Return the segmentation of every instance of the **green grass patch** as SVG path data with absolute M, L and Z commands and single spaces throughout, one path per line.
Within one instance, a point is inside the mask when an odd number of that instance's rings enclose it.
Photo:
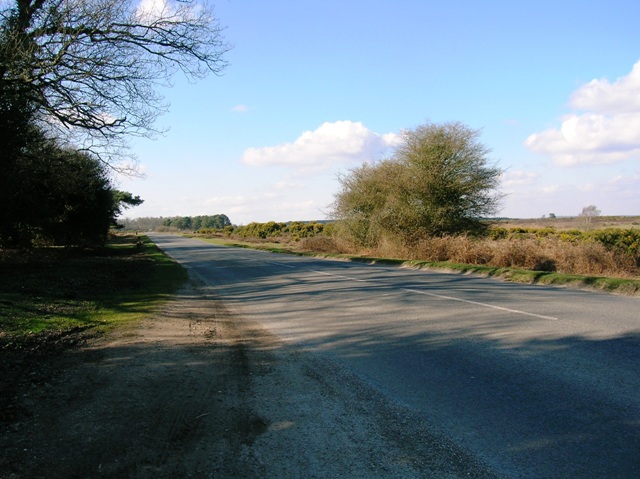
M 17 337 L 41 333 L 50 333 L 58 331 L 94 329 L 101 332 L 137 320 L 150 314 L 174 295 L 187 276 L 185 269 L 163 254 L 148 238 L 131 235 L 118 235 L 104 248 L 85 250 L 58 248 L 39 248 L 27 251 L 0 251 L 0 337 Z

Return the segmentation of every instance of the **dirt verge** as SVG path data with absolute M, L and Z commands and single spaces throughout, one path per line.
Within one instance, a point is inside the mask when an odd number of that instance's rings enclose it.
M 212 291 L 191 281 L 162 313 L 141 323 L 139 327 L 89 341 L 85 345 L 65 352 L 45 355 L 18 374 L 23 380 L 12 383 L 11 413 L 2 417 L 0 440 L 0 479 L 71 478 L 130 478 L 351 477 L 439 477 L 494 477 L 488 470 L 436 432 L 423 419 L 411 411 L 389 403 L 378 391 L 323 357 L 303 353 L 276 338 L 260 327 L 230 313 Z

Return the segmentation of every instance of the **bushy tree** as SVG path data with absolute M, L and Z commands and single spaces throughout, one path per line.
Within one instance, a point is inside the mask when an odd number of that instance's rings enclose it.
M 402 141 L 391 158 L 372 164 L 366 164 L 340 177 L 341 190 L 336 194 L 333 211 L 334 217 L 340 220 L 340 231 L 358 244 L 371 246 L 377 244 L 383 236 L 409 245 L 424 237 L 479 232 L 485 228 L 484 218 L 495 213 L 499 205 L 500 196 L 496 191 L 501 170 L 488 160 L 490 150 L 479 142 L 479 131 L 471 129 L 460 123 L 428 124 L 402 132 Z
M 87 152 L 82 152 L 59 145 L 56 140 L 48 137 L 33 125 L 29 125 L 24 135 L 31 140 L 15 154 L 4 165 L 9 167 L 0 178 L 0 199 L 4 206 L 0 211 L 0 246 L 12 246 L 29 247 L 36 241 L 62 245 L 96 245 L 104 242 L 110 227 L 123 208 L 142 203 L 141 199 L 115 189 L 111 183 L 108 169 L 99 159 Z
M 114 216 L 116 208 L 116 193 L 111 186 L 105 166 L 91 155 L 72 150 L 60 149 L 56 164 L 56 170 L 42 176 L 43 180 L 49 182 L 47 200 L 51 211 L 48 221 L 42 224 L 42 236 L 51 240 L 56 244 L 90 246 L 104 243 L 110 227 L 114 222 Z
M 333 216 L 338 219 L 337 232 L 357 244 L 365 246 L 375 246 L 386 229 L 396 221 L 400 220 L 393 208 L 393 204 L 399 196 L 393 191 L 397 186 L 398 174 L 402 172 L 399 164 L 391 160 L 385 160 L 374 165 L 366 163 L 359 167 L 352 169 L 349 173 L 339 177 L 341 189 L 337 195 L 333 207 Z

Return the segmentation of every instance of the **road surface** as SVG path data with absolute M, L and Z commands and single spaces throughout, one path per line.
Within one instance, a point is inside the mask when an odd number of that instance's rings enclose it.
M 393 407 L 402 408 L 424 421 L 434 434 L 440 434 L 502 478 L 640 478 L 640 299 L 576 290 L 517 284 L 462 275 L 308 258 L 212 245 L 195 239 L 153 233 L 152 240 L 214 290 L 228 309 L 238 316 L 259 323 L 300 354 L 324 359 L 377 393 Z

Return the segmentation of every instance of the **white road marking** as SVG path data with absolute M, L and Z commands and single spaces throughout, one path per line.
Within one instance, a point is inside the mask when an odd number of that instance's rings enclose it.
M 263 262 L 269 264 L 280 266 L 292 269 L 294 269 L 297 267 L 295 266 L 277 262 L 267 261 L 262 260 L 261 262 Z
M 416 294 L 424 295 L 441 299 L 460 302 L 473 305 L 489 308 L 509 313 L 523 315 L 551 321 L 557 321 L 559 318 L 508 308 L 486 303 L 458 298 L 450 296 L 433 293 L 422 290 L 404 288 L 400 288 L 400 290 Z M 335 274 L 316 270 L 311 270 L 312 272 L 323 275 L 331 276 L 357 282 L 363 282 L 375 284 L 383 284 L 387 286 L 389 285 L 380 281 L 375 281 L 353 278 L 348 276 Z

